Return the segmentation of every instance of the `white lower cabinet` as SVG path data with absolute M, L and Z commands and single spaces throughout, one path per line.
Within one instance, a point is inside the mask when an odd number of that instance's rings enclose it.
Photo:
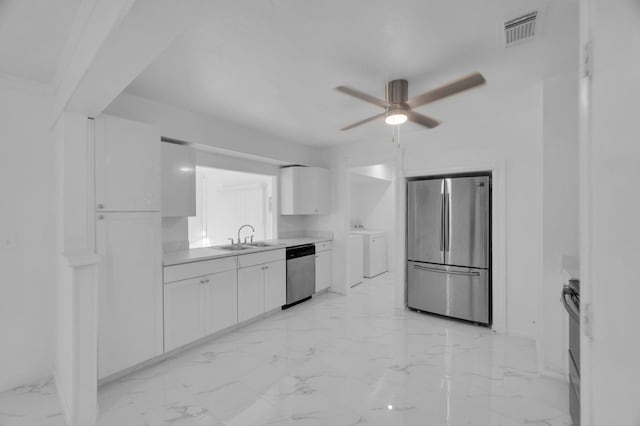
M 164 289 L 164 319 L 165 351 L 171 350 L 203 337 L 205 334 L 205 309 L 204 286 L 205 277 L 200 277 L 191 279 L 165 284 Z
M 286 304 L 286 270 L 285 249 L 280 249 L 237 256 L 166 266 L 164 272 L 164 348 L 165 352 L 178 348 L 211 334 L 278 308 Z
M 103 260 L 98 266 L 98 378 L 101 379 L 141 363 L 162 353 L 162 319 L 161 236 L 160 213 L 128 212 L 109 212 L 99 214 L 96 221 L 96 239 L 97 251 Z
M 237 295 L 236 291 L 237 273 L 234 269 L 205 276 L 167 283 L 164 286 L 164 312 L 165 352 L 172 350 L 233 325 L 237 323 Z
M 315 256 L 316 261 L 315 266 L 315 293 L 326 289 L 330 287 L 332 282 L 332 250 L 327 250 L 325 251 L 317 252 Z
M 238 319 L 240 322 L 248 320 L 264 313 L 280 307 L 286 304 L 286 265 L 284 260 L 278 260 L 273 262 L 246 267 L 238 270 Z
M 265 298 L 264 283 L 264 274 L 263 265 L 256 265 L 249 267 L 238 269 L 238 321 L 243 322 L 264 313 L 264 302 Z
M 286 264 L 284 260 L 264 264 L 264 282 L 265 294 L 264 311 L 267 312 L 277 308 L 279 308 L 286 304 Z
M 205 298 L 206 302 L 205 308 L 206 318 L 206 334 L 210 334 L 234 325 L 238 322 L 237 307 L 237 270 L 231 270 L 206 277 L 208 281 L 205 286 L 206 292 Z

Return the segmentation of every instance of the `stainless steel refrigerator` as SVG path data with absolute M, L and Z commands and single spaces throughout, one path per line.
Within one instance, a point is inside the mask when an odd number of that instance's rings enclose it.
M 407 307 L 418 310 L 489 325 L 491 321 L 490 220 L 491 178 L 487 174 L 475 176 L 456 176 L 413 180 L 408 182 L 407 204 Z

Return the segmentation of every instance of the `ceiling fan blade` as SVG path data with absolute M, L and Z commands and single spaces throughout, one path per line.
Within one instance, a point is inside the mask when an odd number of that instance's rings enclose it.
M 439 121 L 434 119 L 412 111 L 407 111 L 406 113 L 409 120 L 416 123 L 424 126 L 428 128 L 433 128 L 439 125 L 440 123 Z
M 360 125 L 370 122 L 383 117 L 385 116 L 386 112 L 381 113 L 360 121 L 347 126 L 342 128 L 341 130 L 344 131 L 349 130 Z
M 344 86 L 339 86 L 334 89 L 340 92 L 359 99 L 372 104 L 379 106 L 386 109 L 389 105 L 387 102 L 367 94 L 351 88 Z
M 486 83 L 485 78 L 479 73 L 474 73 L 467 76 L 447 84 L 425 93 L 412 98 L 407 101 L 408 105 L 413 108 L 450 96 Z

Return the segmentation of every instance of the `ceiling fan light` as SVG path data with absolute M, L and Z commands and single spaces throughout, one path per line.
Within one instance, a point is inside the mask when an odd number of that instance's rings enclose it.
M 385 122 L 390 125 L 398 125 L 402 124 L 406 122 L 408 118 L 406 114 L 402 111 L 393 111 L 388 114 L 385 118 Z

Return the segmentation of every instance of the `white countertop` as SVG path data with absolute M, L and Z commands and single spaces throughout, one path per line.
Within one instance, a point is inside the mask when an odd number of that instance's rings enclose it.
M 381 235 L 385 233 L 384 231 L 366 230 L 360 229 L 356 229 L 358 230 L 353 230 L 352 229 L 351 234 L 362 235 Z
M 247 254 L 296 246 L 306 244 L 311 244 L 331 240 L 331 238 L 323 237 L 301 237 L 297 238 L 287 238 L 270 240 L 264 241 L 272 245 L 265 247 L 259 247 L 236 251 L 219 249 L 215 247 L 198 248 L 169 252 L 165 252 L 163 256 L 163 266 L 167 266 L 213 259 Z

